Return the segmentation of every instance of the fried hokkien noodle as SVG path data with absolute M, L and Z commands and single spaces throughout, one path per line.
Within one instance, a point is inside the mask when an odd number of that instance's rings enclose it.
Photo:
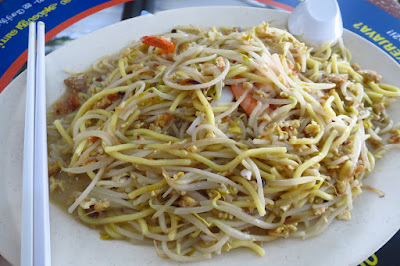
M 66 204 L 69 212 L 86 224 L 98 228 L 102 239 L 143 240 L 155 245 L 158 254 L 182 262 L 203 260 L 241 246 L 264 256 L 263 242 L 288 237 L 306 239 L 322 233 L 334 219 L 349 220 L 354 197 L 361 193 L 364 179 L 387 150 L 399 146 L 400 130 L 387 115 L 386 108 L 400 93 L 398 88 L 381 82 L 381 76 L 372 70 L 363 70 L 351 61 L 351 55 L 341 42 L 311 50 L 286 31 L 263 24 L 247 29 L 231 27 L 211 28 L 180 26 L 167 33 L 157 36 L 145 36 L 117 54 L 101 58 L 83 73 L 75 73 L 65 81 L 67 92 L 51 109 L 48 130 L 49 152 L 49 171 L 52 199 Z

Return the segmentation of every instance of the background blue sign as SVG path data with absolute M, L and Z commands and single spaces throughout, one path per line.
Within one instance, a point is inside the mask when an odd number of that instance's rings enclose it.
M 83 18 L 100 10 L 113 5 L 130 1 L 128 0 L 92 0 L 88 1 L 76 0 L 3 0 L 0 4 L 0 92 L 4 89 L 27 60 L 28 26 L 30 22 L 43 21 L 46 25 L 46 42 L 62 30 Z

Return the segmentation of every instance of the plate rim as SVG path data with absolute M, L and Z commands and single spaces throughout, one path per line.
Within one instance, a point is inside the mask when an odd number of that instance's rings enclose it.
M 118 25 L 122 25 L 124 23 L 135 23 L 134 20 L 142 19 L 146 17 L 149 18 L 152 16 L 163 15 L 170 13 L 174 13 L 178 11 L 185 10 L 193 10 L 213 8 L 226 9 L 234 8 L 235 9 L 255 9 L 262 10 L 266 12 L 282 13 L 287 16 L 290 12 L 279 10 L 275 10 L 257 7 L 228 6 L 203 6 L 201 7 L 189 7 L 176 9 L 166 10 L 143 16 L 133 18 L 123 21 L 118 22 L 103 28 L 97 30 L 83 36 L 82 37 L 72 41 L 56 50 L 47 56 L 45 57 L 48 58 L 57 57 L 59 53 L 63 53 L 64 50 L 77 43 L 81 40 L 86 38 L 90 39 L 94 35 L 113 27 L 118 27 Z M 400 68 L 400 65 L 393 59 L 385 53 L 382 50 L 367 39 L 363 38 L 357 34 L 346 29 L 345 30 L 346 34 L 350 34 L 351 38 L 358 38 L 363 40 L 374 46 L 377 50 L 383 54 Z M 24 72 L 17 76 L 6 88 L 0 95 L 0 98 L 7 97 L 2 95 L 7 95 L 11 90 L 13 86 L 14 82 L 18 81 L 24 77 L 25 70 Z M 382 247 L 389 239 L 395 235 L 397 231 L 395 231 L 388 239 L 379 242 L 384 242 L 377 247 L 375 251 Z M 118 53 L 122 48 L 115 49 L 114 53 Z M 7 255 L 2 254 L 3 257 L 7 259 Z M 129 41 L 133 41 L 132 37 Z M 399 230 L 400 226 L 399 225 L 397 230 Z

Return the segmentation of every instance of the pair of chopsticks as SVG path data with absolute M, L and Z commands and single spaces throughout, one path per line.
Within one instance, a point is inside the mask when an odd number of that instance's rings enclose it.
M 36 23 L 30 23 L 29 28 L 28 59 L 25 120 L 23 174 L 22 219 L 21 242 L 21 266 L 47 266 L 51 265 L 50 231 L 49 212 L 48 168 L 47 161 L 46 108 L 45 65 L 45 26 L 43 22 L 37 22 L 37 35 L 36 32 Z

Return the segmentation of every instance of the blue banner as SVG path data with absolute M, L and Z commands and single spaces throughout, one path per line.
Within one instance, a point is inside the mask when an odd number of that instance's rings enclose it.
M 358 34 L 373 43 L 387 53 L 396 61 L 400 64 L 400 20 L 384 11 L 384 10 L 365 0 L 352 1 L 344 0 L 339 0 L 343 21 L 344 27 Z
M 46 25 L 46 42 L 62 30 L 79 20 L 89 15 L 107 7 L 117 4 L 129 1 L 130 0 L 92 0 L 88 1 L 76 0 L 3 0 L 0 4 L 0 57 L 1 61 L 0 68 L 0 92 L 4 89 L 23 65 L 26 61 L 27 53 L 26 54 L 28 39 L 28 26 L 30 22 L 43 21 Z

